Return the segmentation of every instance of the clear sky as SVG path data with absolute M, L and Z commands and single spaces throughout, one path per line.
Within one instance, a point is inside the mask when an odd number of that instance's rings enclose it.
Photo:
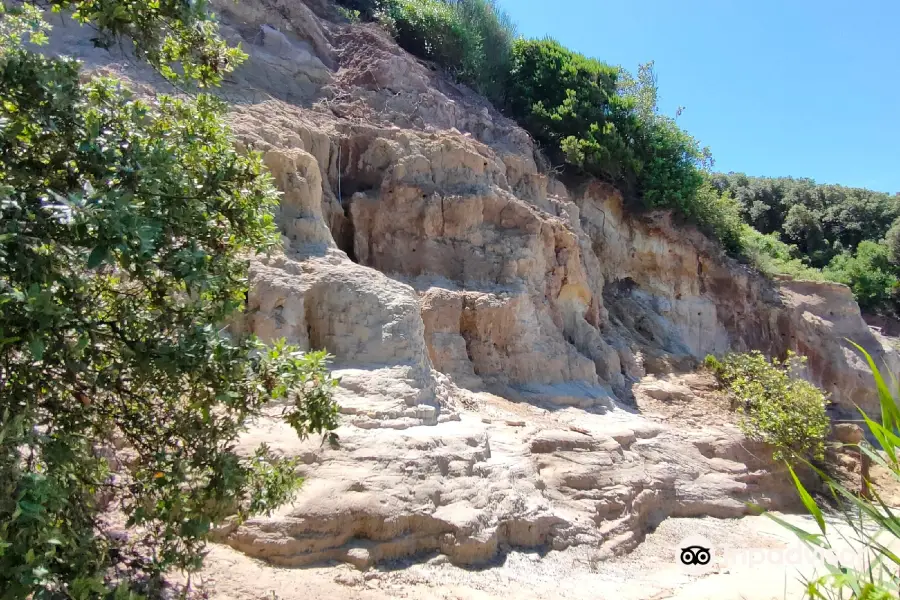
M 679 105 L 686 107 L 678 123 L 712 150 L 718 171 L 742 171 L 751 175 L 811 177 L 821 183 L 834 183 L 900 193 L 900 0 L 525 0 L 499 0 L 519 26 L 519 33 L 528 37 L 551 36 L 572 49 L 633 71 L 639 63 L 655 60 L 662 112 L 672 116 Z

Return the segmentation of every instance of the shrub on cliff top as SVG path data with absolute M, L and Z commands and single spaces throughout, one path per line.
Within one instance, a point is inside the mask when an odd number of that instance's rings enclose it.
M 545 146 L 550 154 L 607 180 L 616 182 L 624 180 L 636 167 L 634 154 L 628 138 L 638 125 L 632 101 L 617 92 L 619 69 L 571 51 L 552 39 L 536 40 L 518 39 L 513 45 L 506 111 Z
M 657 80 L 652 61 L 639 66 L 636 78 L 623 69 L 619 85 L 620 93 L 631 101 L 636 118 L 636 126 L 631 136 L 635 158 L 635 181 L 637 191 L 645 207 L 674 209 L 702 224 L 706 224 L 709 203 L 697 196 L 705 181 L 704 174 L 713 164 L 710 151 L 677 125 L 674 119 L 659 113 Z
M 711 155 L 671 119 L 658 113 L 656 80 L 651 63 L 641 65 L 636 78 L 625 71 L 567 49 L 552 39 L 538 40 L 519 40 L 514 43 L 506 111 L 546 147 L 551 156 L 575 166 L 590 174 L 614 183 L 643 207 L 673 209 L 720 238 L 730 251 L 738 251 L 740 239 L 734 202 L 718 195 L 710 186 L 705 186 L 705 171 L 711 164 Z
M 380 19 L 392 33 L 400 46 L 415 55 L 435 62 L 459 81 L 470 86 L 496 103 L 501 101 L 505 93 L 505 82 L 509 71 L 510 51 L 515 35 L 515 28 L 508 15 L 499 8 L 493 0 L 383 0 L 380 9 Z
M 855 252 L 845 252 L 835 257 L 823 271 L 829 278 L 849 286 L 852 290 L 857 301 L 862 308 L 873 309 L 884 306 L 889 307 L 895 303 L 896 291 L 899 286 L 896 267 L 890 262 L 890 249 L 886 244 L 867 240 L 858 245 Z

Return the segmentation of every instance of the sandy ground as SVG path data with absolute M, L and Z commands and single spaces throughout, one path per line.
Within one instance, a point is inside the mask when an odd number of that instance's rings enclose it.
M 434 599 L 530 599 L 543 598 L 631 600 L 764 600 L 802 597 L 802 578 L 823 573 L 824 563 L 811 554 L 788 532 L 767 517 L 749 517 L 734 520 L 702 519 L 668 519 L 637 550 L 626 556 L 602 560 L 588 547 L 545 553 L 514 551 L 483 569 L 464 569 L 448 564 L 442 555 L 415 562 L 397 562 L 361 572 L 345 564 L 302 569 L 275 568 L 223 546 L 213 546 L 205 569 L 192 583 L 208 597 L 229 600 L 289 600 L 334 598 L 378 600 L 389 598 Z M 685 540 L 692 541 L 699 535 L 712 548 L 713 558 L 706 567 L 681 565 L 677 551 Z M 841 541 L 838 545 L 842 560 L 859 560 L 853 548 Z M 788 520 L 812 532 L 816 526 L 808 517 L 788 516 Z

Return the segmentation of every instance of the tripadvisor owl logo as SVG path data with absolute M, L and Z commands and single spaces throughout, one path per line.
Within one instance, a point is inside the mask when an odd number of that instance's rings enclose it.
M 683 565 L 707 565 L 711 558 L 711 553 L 710 548 L 697 545 L 692 545 L 681 548 L 680 559 Z
M 714 567 L 715 551 L 711 542 L 702 536 L 698 535 L 690 535 L 681 540 L 674 549 L 675 560 L 678 565 L 687 571 L 692 573 L 703 572 L 710 570 Z

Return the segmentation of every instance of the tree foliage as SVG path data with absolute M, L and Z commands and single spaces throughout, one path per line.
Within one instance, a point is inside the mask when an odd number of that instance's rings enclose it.
M 741 253 L 765 273 L 785 275 L 807 279 L 825 279 L 849 285 L 862 308 L 870 311 L 896 313 L 900 275 L 900 198 L 869 190 L 831 185 L 818 185 L 810 179 L 775 178 L 757 178 L 735 173 L 713 175 L 710 180 L 719 193 L 735 197 L 742 218 L 750 227 L 744 232 Z
M 617 93 L 619 69 L 569 50 L 553 39 L 535 40 L 518 39 L 513 46 L 512 70 L 509 76 L 508 112 L 554 155 L 588 171 L 614 181 L 620 180 L 633 170 L 633 154 L 626 137 L 637 127 L 630 101 Z
M 751 263 L 764 274 L 771 277 L 781 275 L 786 275 L 796 279 L 819 281 L 826 280 L 827 276 L 819 269 L 812 268 L 802 258 L 802 254 L 797 247 L 783 242 L 778 234 L 762 234 L 748 225 L 744 224 L 741 233 L 740 256 Z
M 223 107 L 214 98 L 137 100 L 114 79 L 95 78 L 85 82 L 75 60 L 47 57 L 21 46 L 28 34 L 47 31 L 37 10 L 28 6 L 0 15 L 0 589 L 9 598 L 103 598 L 117 585 L 112 567 L 118 563 L 151 576 L 171 567 L 197 569 L 211 528 L 228 517 L 265 512 L 288 500 L 298 482 L 292 461 L 276 458 L 263 446 L 250 458 L 236 454 L 236 441 L 245 427 L 271 400 L 282 400 L 284 418 L 302 436 L 335 428 L 337 415 L 323 353 L 303 354 L 281 342 L 269 348 L 251 336 L 235 335 L 226 326 L 245 305 L 248 251 L 266 252 L 278 239 L 271 211 L 279 199 L 258 155 L 237 153 L 224 121 Z M 208 84 L 225 68 L 205 51 L 222 46 L 200 14 L 185 5 L 94 3 L 66 4 L 110 34 L 133 33 L 144 57 Z M 132 537 L 126 541 L 114 538 L 101 513 L 108 505 L 125 517 Z M 131 455 L 121 466 L 116 447 Z M 183 49 L 170 54 L 166 48 L 183 43 Z M 158 31 L 132 31 L 138 24 Z M 115 593 L 128 595 L 126 582 Z
M 900 215 L 900 199 L 889 194 L 858 188 L 849 188 L 837 185 L 818 185 L 811 179 L 749 177 L 744 174 L 716 174 L 713 181 L 719 190 L 728 192 L 740 203 L 745 221 L 763 234 L 777 233 L 785 243 L 796 245 L 812 267 L 823 268 L 836 256 L 847 250 L 853 251 L 863 241 L 878 241 L 884 238 L 892 224 Z
M 212 18 L 207 0 L 182 1 L 176 0 L 49 0 L 49 4 L 55 11 L 70 10 L 76 20 L 93 25 L 99 31 L 93 42 L 102 47 L 109 47 L 119 38 L 126 37 L 132 41 L 137 57 L 147 61 L 169 79 L 198 84 L 202 86 L 217 85 L 224 76 L 245 60 L 246 56 L 239 48 L 230 47 L 218 34 L 218 25 Z
M 775 448 L 774 455 L 775 460 L 822 459 L 824 455 L 824 441 L 831 425 L 825 410 L 825 395 L 819 388 L 798 377 L 806 359 L 789 352 L 786 360 L 768 359 L 758 351 L 748 353 L 730 353 L 720 361 L 711 355 L 707 357 L 705 363 L 713 372 L 721 384 L 735 396 L 738 410 L 741 414 L 740 427 L 749 438 L 770 444 Z
M 829 263 L 824 272 L 829 278 L 847 285 L 852 289 L 859 304 L 862 308 L 876 309 L 891 302 L 898 284 L 895 267 L 889 260 L 889 250 L 886 245 L 866 240 L 859 244 L 855 253 L 846 252 L 837 256 Z
M 900 216 L 892 224 L 885 236 L 885 241 L 888 251 L 888 259 L 894 267 L 900 267 Z
M 733 201 L 717 196 L 706 184 L 706 172 L 712 164 L 711 154 L 676 124 L 675 120 L 659 113 L 657 85 L 652 63 L 640 65 L 636 78 L 625 71 L 567 49 L 552 39 L 538 40 L 519 39 L 514 44 L 506 111 L 521 124 L 556 158 L 616 184 L 642 207 L 671 209 L 693 221 L 721 240 L 731 250 L 736 250 L 740 237 Z

